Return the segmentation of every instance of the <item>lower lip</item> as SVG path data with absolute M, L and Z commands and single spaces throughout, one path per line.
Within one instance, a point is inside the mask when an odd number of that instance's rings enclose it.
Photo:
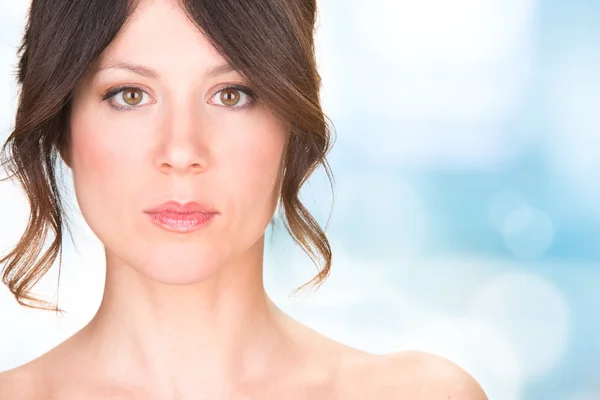
M 166 230 L 173 232 L 186 233 L 195 231 L 207 225 L 211 221 L 214 214 L 212 213 L 195 213 L 183 214 L 168 212 L 162 213 L 148 213 L 149 216 L 152 222 Z

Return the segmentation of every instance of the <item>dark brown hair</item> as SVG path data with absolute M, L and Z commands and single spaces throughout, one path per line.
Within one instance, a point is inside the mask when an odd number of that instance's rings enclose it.
M 31 212 L 27 227 L 16 247 L 0 260 L 0 264 L 6 263 L 2 278 L 19 303 L 28 307 L 59 311 L 58 307 L 35 297 L 29 291 L 51 267 L 58 256 L 62 256 L 61 247 L 65 217 L 64 204 L 59 192 L 56 177 L 57 162 L 68 146 L 70 133 L 69 120 L 73 91 L 138 6 L 139 1 L 107 0 L 32 0 L 24 35 L 18 51 L 19 58 L 17 75 L 20 91 L 14 128 L 0 152 L 2 164 L 10 173 L 7 179 L 16 177 L 28 197 Z M 314 278 L 295 291 L 311 284 L 321 284 L 329 274 L 332 256 L 330 245 L 324 232 L 299 199 L 300 188 L 319 165 L 323 166 L 333 190 L 334 181 L 326 156 L 332 146 L 332 136 L 319 99 L 320 77 L 317 71 L 314 47 L 316 0 L 181 0 L 179 4 L 188 17 L 206 36 L 223 57 L 252 85 L 259 98 L 292 126 L 285 154 L 280 200 L 286 229 L 316 265 L 323 265 Z M 49 228 L 56 236 L 41 256 Z

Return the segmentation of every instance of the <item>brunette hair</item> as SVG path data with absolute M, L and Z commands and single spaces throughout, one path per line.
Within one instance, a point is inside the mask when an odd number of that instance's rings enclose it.
M 68 148 L 70 132 L 69 120 L 73 91 L 140 4 L 138 0 L 32 0 L 22 41 L 18 50 L 19 55 L 17 78 L 20 90 L 14 128 L 0 151 L 1 162 L 10 173 L 4 180 L 16 177 L 28 198 L 31 212 L 27 226 L 19 242 L 0 262 L 5 264 L 2 279 L 20 304 L 34 308 L 59 311 L 59 307 L 31 295 L 31 289 L 49 270 L 59 255 L 59 274 L 62 257 L 61 245 L 66 215 L 63 201 L 58 190 L 56 169 L 58 158 Z M 319 165 L 323 166 L 333 191 L 334 180 L 326 156 L 333 143 L 330 125 L 320 105 L 319 92 L 321 80 L 316 67 L 314 33 L 317 9 L 315 0 L 180 0 L 179 5 L 189 18 L 206 36 L 218 51 L 253 87 L 258 97 L 292 127 L 285 153 L 280 199 L 286 229 L 317 266 L 321 265 L 318 274 L 295 291 L 312 284 L 319 285 L 328 277 L 332 257 L 331 248 L 324 231 L 299 199 L 299 190 Z M 54 232 L 54 238 L 40 258 L 49 228 Z

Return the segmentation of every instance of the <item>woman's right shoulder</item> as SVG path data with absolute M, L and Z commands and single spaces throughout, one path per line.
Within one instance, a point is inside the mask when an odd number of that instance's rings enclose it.
M 41 398 L 40 395 L 40 388 L 43 387 L 39 374 L 37 374 L 33 365 L 30 363 L 6 371 L 0 372 L 0 399 L 23 400 L 32 400 Z

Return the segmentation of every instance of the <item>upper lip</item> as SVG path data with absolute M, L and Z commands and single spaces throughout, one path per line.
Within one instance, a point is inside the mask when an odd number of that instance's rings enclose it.
M 204 214 L 216 213 L 216 211 L 206 206 L 196 202 L 192 201 L 182 204 L 176 201 L 168 201 L 157 206 L 144 212 L 149 213 L 158 213 L 165 212 L 185 214 L 196 213 L 206 213 Z

